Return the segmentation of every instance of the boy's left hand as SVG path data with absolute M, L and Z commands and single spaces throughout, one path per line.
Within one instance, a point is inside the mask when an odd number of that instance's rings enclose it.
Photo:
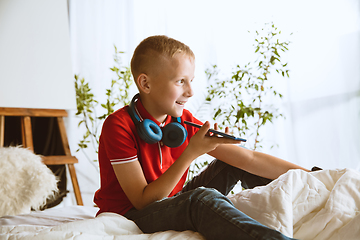
M 230 134 L 229 127 L 225 127 L 225 132 L 226 134 Z M 218 130 L 218 123 L 215 123 L 214 126 L 214 130 Z
M 242 141 L 235 140 L 228 138 L 223 137 L 219 137 L 215 134 L 214 134 L 210 136 L 208 132 L 210 128 L 210 124 L 207 120 L 202 127 L 199 130 L 190 140 L 188 147 L 199 154 L 199 156 L 205 153 L 207 153 L 214 150 L 218 146 L 221 144 L 240 144 L 241 142 Z M 225 129 L 226 133 L 229 133 L 229 128 Z M 215 124 L 215 130 L 219 127 Z

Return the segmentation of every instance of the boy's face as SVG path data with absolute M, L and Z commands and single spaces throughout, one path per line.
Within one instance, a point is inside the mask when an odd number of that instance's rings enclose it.
M 144 106 L 153 117 L 160 122 L 164 121 L 168 115 L 175 117 L 179 117 L 182 116 L 184 106 L 188 99 L 193 96 L 193 91 L 191 87 L 191 82 L 193 81 L 195 68 L 194 59 L 184 54 L 176 54 L 172 59 L 167 58 L 161 59 L 159 65 L 152 75 L 148 75 L 149 79 L 149 91 L 146 95 L 146 101 L 143 102 Z

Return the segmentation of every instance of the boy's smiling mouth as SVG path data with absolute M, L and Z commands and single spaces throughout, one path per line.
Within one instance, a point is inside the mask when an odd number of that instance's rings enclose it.
M 183 105 L 187 102 L 183 101 L 176 101 L 176 103 L 180 105 Z

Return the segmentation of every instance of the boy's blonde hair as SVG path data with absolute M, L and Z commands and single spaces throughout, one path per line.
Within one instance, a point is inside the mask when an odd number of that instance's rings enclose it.
M 183 43 L 179 41 L 164 35 L 157 35 L 155 36 L 151 36 L 145 39 L 139 44 L 135 50 L 131 60 L 131 69 L 133 76 L 135 80 L 141 73 L 147 74 L 160 63 L 159 60 L 164 57 L 168 58 L 172 58 L 176 53 L 182 53 L 194 59 L 195 59 L 195 55 L 189 47 Z

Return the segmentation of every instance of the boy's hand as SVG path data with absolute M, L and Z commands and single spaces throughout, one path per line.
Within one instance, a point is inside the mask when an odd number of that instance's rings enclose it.
M 230 134 L 229 127 L 226 127 L 225 129 L 225 133 L 228 134 Z M 214 126 L 214 130 L 218 130 L 218 123 L 215 123 Z
M 221 144 L 239 144 L 242 142 L 240 141 L 239 141 L 223 137 L 219 137 L 215 134 L 214 133 L 211 137 L 208 132 L 210 128 L 210 124 L 207 120 L 204 124 L 195 135 L 191 138 L 189 143 L 188 148 L 199 156 L 214 150 L 218 146 Z M 227 127 L 225 130 L 226 134 L 230 131 Z M 214 127 L 216 131 L 217 129 L 217 125 L 216 123 Z

